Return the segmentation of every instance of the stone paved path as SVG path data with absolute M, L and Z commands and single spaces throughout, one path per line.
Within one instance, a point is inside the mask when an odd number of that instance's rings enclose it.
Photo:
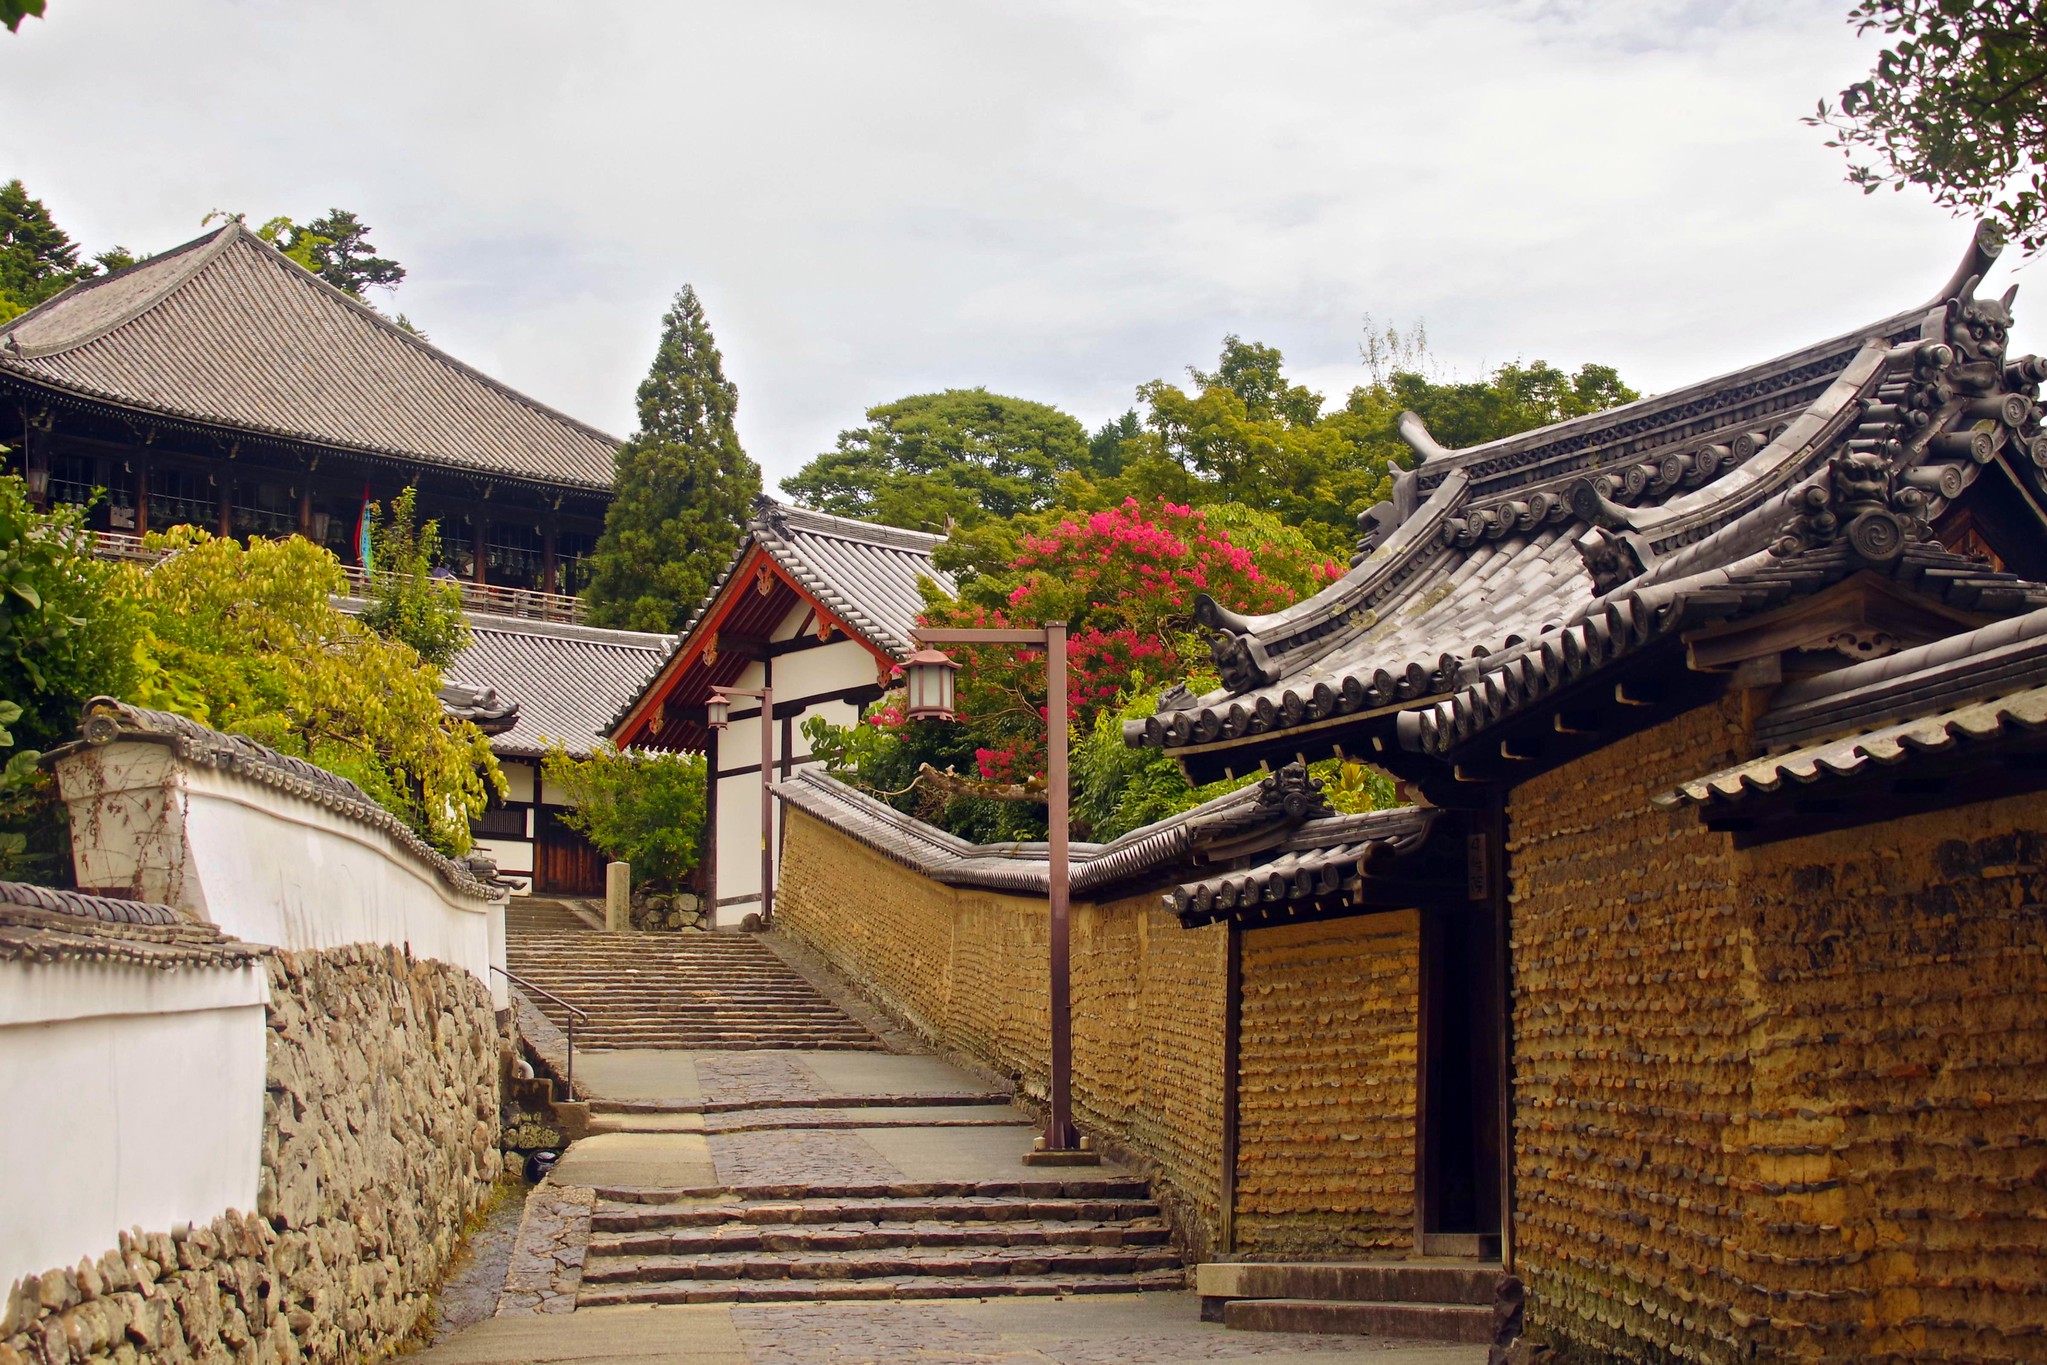
M 1021 1166 L 1033 1132 L 992 1083 L 923 1054 L 763 1052 L 578 1052 L 578 1081 L 594 1098 L 600 1132 L 575 1144 L 529 1200 L 496 1316 L 412 1358 L 421 1365 L 672 1361 L 714 1365 L 1144 1365 L 1370 1361 L 1377 1365 L 1479 1365 L 1482 1348 L 1237 1332 L 1199 1321 L 1195 1297 L 1177 1287 L 1180 1273 L 1141 1268 L 1171 1251 L 1143 1183 L 1114 1168 L 1054 1170 Z M 814 1301 L 820 1292 L 873 1294 L 986 1293 L 1000 1297 Z M 842 1258 L 881 1257 L 866 1280 L 804 1278 L 845 1273 Z M 1018 1257 L 1050 1256 L 1049 1275 L 1016 1274 Z M 672 1304 L 612 1303 L 619 1294 L 691 1296 Z M 698 1302 L 696 1296 L 750 1294 L 795 1302 Z M 1176 1286 L 1147 1293 L 1093 1292 L 1137 1283 Z M 684 1263 L 693 1277 L 664 1288 L 659 1276 Z M 1109 1269 L 1059 1271 L 1058 1257 Z

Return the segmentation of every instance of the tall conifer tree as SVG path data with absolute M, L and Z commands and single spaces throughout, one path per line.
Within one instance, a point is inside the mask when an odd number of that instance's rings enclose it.
M 692 287 L 684 286 L 665 315 L 663 335 L 649 374 L 637 391 L 640 429 L 616 454 L 616 493 L 592 560 L 592 577 L 586 593 L 594 625 L 669 632 L 684 627 L 729 559 L 762 486 L 759 467 L 743 452 L 734 425 L 738 390 L 723 374 L 721 356 Z

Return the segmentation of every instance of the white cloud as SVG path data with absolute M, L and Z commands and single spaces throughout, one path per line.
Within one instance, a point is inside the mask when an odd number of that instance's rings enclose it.
M 477 0 L 308 6 L 277 0 L 53 0 L 50 17 L 0 41 L 0 175 L 21 175 L 87 246 L 163 247 L 192 236 L 208 208 L 306 216 L 336 204 L 359 210 L 412 275 L 394 302 L 456 354 L 572 413 L 623 434 L 667 297 L 685 280 L 698 286 L 742 396 L 742 435 L 773 476 L 789 473 L 870 405 L 925 388 L 979 383 L 1059 404 L 1094 423 L 1123 409 L 1137 383 L 1210 362 L 1228 330 L 1281 346 L 1298 372 L 1336 397 L 1356 381 L 1360 315 L 1427 321 L 1441 357 L 1466 374 L 1514 357 L 1615 363 L 1638 388 L 1666 389 L 1874 319 L 1934 289 L 1962 248 L 1967 229 L 1913 196 L 1860 196 L 1800 114 L 1867 68 L 1873 47 L 1848 31 L 1839 0 L 1722 4 L 1668 0 L 1511 0 L 1507 3 L 950 3 L 548 4 Z

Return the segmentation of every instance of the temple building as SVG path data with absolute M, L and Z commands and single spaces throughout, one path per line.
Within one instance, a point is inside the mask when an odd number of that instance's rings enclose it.
M 584 571 L 610 501 L 615 439 L 517 393 L 457 360 L 298 266 L 236 221 L 123 271 L 86 281 L 0 326 L 0 441 L 38 503 L 85 503 L 105 554 L 136 553 L 146 532 L 189 523 L 222 535 L 306 536 L 358 568 L 364 506 L 416 485 L 421 515 L 441 521 L 447 569 L 462 581 L 466 604 L 480 610 L 576 619 Z
M 544 757 L 556 749 L 575 759 L 588 759 L 603 742 L 609 720 L 623 701 L 637 694 L 673 650 L 677 637 L 542 620 L 470 613 L 471 643 L 445 670 L 444 706 L 480 724 L 509 786 L 505 796 L 471 824 L 477 851 L 493 858 L 501 875 L 521 885 L 518 893 L 595 898 L 605 892 L 605 857 L 562 817 L 576 803 L 542 772 Z
M 1372 1324 L 1502 1343 L 1519 1330 L 1630 1361 L 2038 1359 L 2047 1320 L 2047 1141 L 2047 452 L 2039 402 L 2047 361 L 2006 354 L 2013 295 L 1978 296 L 1998 244 L 1985 233 L 1930 301 L 1724 377 L 1466 450 L 1443 449 L 1411 415 L 1402 424 L 1417 461 L 1369 514 L 1351 572 L 1292 608 L 1249 617 L 1201 604 L 1223 686 L 1202 696 L 1175 686 L 1125 740 L 1176 756 L 1193 779 L 1264 773 L 1255 786 L 1102 847 L 1074 849 L 1074 1089 L 1082 1128 L 1154 1170 L 1194 1248 L 1205 1309 L 1241 1326 Z M 1042 1087 L 1045 1068 L 1044 848 L 966 846 L 812 770 L 790 777 L 780 920 L 942 1044 Z M 1376 763 L 1401 779 L 1411 805 L 1359 816 L 1329 812 L 1304 765 L 1335 754 Z
M 944 538 L 789 507 L 763 497 L 734 557 L 661 670 L 614 717 L 607 732 L 617 746 L 705 753 L 712 777 L 707 796 L 708 841 L 700 882 L 720 928 L 769 911 L 763 897 L 763 848 L 779 858 L 781 817 L 773 817 L 767 844 L 762 834 L 763 710 L 758 696 L 734 698 L 725 729 L 707 726 L 706 706 L 717 687 L 769 693 L 769 780 L 785 779 L 813 760 L 802 723 L 813 715 L 842 726 L 857 722 L 863 709 L 893 686 L 892 673 L 915 649 L 908 636 L 923 606 L 923 584 L 950 595 L 953 581 L 932 564 L 932 551 Z

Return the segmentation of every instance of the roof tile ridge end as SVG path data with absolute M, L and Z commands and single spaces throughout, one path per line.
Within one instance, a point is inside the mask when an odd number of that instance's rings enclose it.
M 0 332 L 11 338 L 17 328 L 109 283 L 151 268 L 166 270 L 166 278 L 136 306 L 130 307 L 98 326 L 57 346 L 22 348 L 19 359 L 37 359 L 60 355 L 82 348 L 135 321 L 179 291 L 223 254 L 238 224 L 234 222 L 111 274 L 78 282 L 58 294 L 0 326 Z M 181 258 L 186 258 L 184 265 L 173 264 Z

